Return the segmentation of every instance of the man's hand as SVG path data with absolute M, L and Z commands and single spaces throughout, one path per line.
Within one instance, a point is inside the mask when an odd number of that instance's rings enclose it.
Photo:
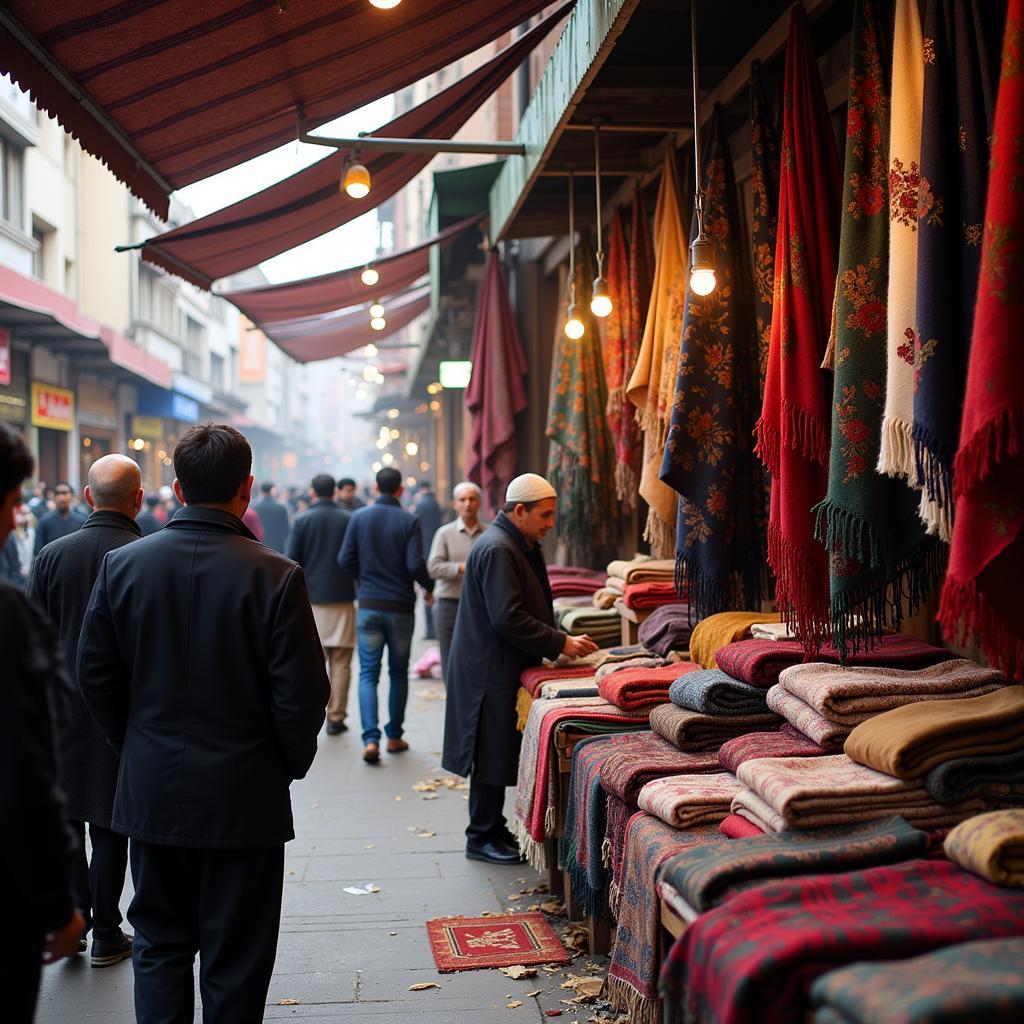
M 425 592 L 424 599 L 426 606 L 432 608 L 435 602 L 434 594 L 431 592 Z
M 465 567 L 466 569 L 465 563 L 458 563 L 457 567 L 457 571 L 458 575 L 463 575 L 465 572 Z
M 567 635 L 563 647 L 562 654 L 569 658 L 573 659 L 586 656 L 595 652 L 598 650 L 598 646 L 592 639 L 585 635 L 577 637 Z
M 78 952 L 79 940 L 85 931 L 86 925 L 85 919 L 79 911 L 75 910 L 67 923 L 55 932 L 46 934 L 43 942 L 42 960 L 44 964 L 50 964 L 62 959 L 73 955 Z

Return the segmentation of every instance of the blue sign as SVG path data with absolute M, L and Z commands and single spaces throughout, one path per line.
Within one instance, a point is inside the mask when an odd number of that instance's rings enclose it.
M 139 385 L 137 389 L 138 401 L 138 412 L 142 415 L 168 418 L 188 423 L 198 423 L 200 407 L 197 401 L 176 391 L 170 391 L 149 385 Z

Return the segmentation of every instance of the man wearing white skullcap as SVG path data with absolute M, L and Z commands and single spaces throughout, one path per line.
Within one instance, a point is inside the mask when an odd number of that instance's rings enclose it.
M 557 495 L 550 482 L 531 472 L 515 478 L 508 486 L 504 508 L 470 551 L 466 564 L 449 661 L 443 768 L 470 779 L 466 857 L 498 864 L 518 864 L 521 856 L 503 814 L 505 788 L 516 784 L 521 736 L 516 727 L 516 701 L 521 671 L 564 654 L 571 659 L 592 653 L 598 646 L 588 637 L 572 637 L 554 628 L 551 590 L 539 542 L 554 525 Z

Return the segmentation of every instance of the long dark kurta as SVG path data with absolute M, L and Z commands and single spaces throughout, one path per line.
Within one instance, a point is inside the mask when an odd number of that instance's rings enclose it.
M 487 785 L 509 786 L 516 784 L 521 737 L 516 728 L 516 703 L 520 674 L 525 668 L 538 665 L 544 657 L 554 660 L 563 650 L 566 635 L 554 628 L 551 590 L 541 549 L 529 542 L 502 512 L 474 545 L 467 560 L 449 662 L 446 709 L 443 768 Z
M 34 560 L 29 581 L 29 595 L 46 613 L 58 632 L 67 670 L 73 682 L 80 632 L 87 605 L 104 556 L 109 552 L 139 539 L 142 531 L 134 519 L 115 511 L 94 511 L 80 530 L 47 544 Z M 118 768 L 116 757 L 74 685 L 72 694 L 57 716 L 59 780 L 66 797 L 66 812 L 69 820 L 86 821 L 109 830 Z

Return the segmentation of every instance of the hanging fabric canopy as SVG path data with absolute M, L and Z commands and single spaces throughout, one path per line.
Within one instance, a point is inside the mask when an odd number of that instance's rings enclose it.
M 430 249 L 435 245 L 446 247 L 458 239 L 466 230 L 480 223 L 482 215 L 474 215 L 448 227 L 434 236 L 411 248 L 379 258 L 355 267 L 300 280 L 255 288 L 219 293 L 221 297 L 232 303 L 255 323 L 262 324 L 311 316 L 345 308 L 377 297 L 397 295 L 428 273 Z M 361 276 L 366 267 L 372 264 L 380 278 L 372 287 L 363 283 Z
M 472 375 L 464 400 L 470 419 L 470 428 L 467 434 L 465 461 L 467 478 L 482 487 L 486 507 L 492 515 L 503 505 L 507 486 L 516 474 L 517 446 L 514 418 L 527 408 L 527 396 L 524 383 L 527 364 L 511 304 L 503 270 L 497 252 L 489 252 L 485 275 L 478 298 L 471 351 Z
M 373 343 L 377 345 L 411 323 L 429 308 L 431 297 L 430 285 L 425 285 L 386 305 L 386 328 L 382 331 L 374 331 L 370 326 L 369 306 L 365 304 L 333 315 L 278 322 L 265 325 L 266 334 L 284 351 L 298 362 L 310 362 L 336 357 Z
M 1024 0 L 1011 0 L 1007 16 L 1001 78 L 995 115 L 992 169 L 985 213 L 981 271 L 977 295 L 961 434 L 954 467 L 956 509 L 949 565 L 938 619 L 949 638 L 977 639 L 990 662 L 1019 679 L 1024 677 L 1024 604 L 1020 601 L 1021 567 L 1024 563 L 1024 374 L 1021 369 L 1021 324 L 1024 320 L 1024 190 L 1021 186 L 1020 127 L 1024 120 Z
M 636 407 L 639 422 L 645 436 L 640 493 L 650 508 L 645 534 L 650 539 L 652 554 L 660 558 L 671 557 L 675 549 L 677 494 L 659 478 L 675 385 L 675 371 L 680 345 L 688 262 L 685 236 L 679 204 L 679 191 L 674 150 L 668 147 L 655 212 L 654 234 L 656 262 L 651 294 L 637 363 L 627 386 L 627 398 Z
M 346 155 L 337 151 L 278 183 L 222 209 L 150 239 L 143 249 L 143 258 L 205 289 L 215 280 L 236 273 L 319 236 L 366 213 L 393 196 L 434 159 L 431 153 L 381 153 L 368 151 L 360 157 L 373 178 L 369 199 L 357 201 L 340 189 Z M 570 9 L 571 3 L 565 5 L 475 71 L 370 134 L 398 138 L 451 138 L 519 65 Z
M 757 425 L 757 452 L 772 476 L 767 558 L 776 578 L 777 600 L 808 649 L 815 649 L 828 633 L 830 622 L 828 571 L 825 550 L 815 539 L 812 509 L 825 495 L 828 481 L 829 435 L 829 407 L 821 364 L 829 330 L 836 281 L 841 175 L 821 78 L 809 40 L 806 12 L 796 5 L 791 16 L 784 77 L 783 130 L 772 324 L 763 410 Z
M 699 296 L 687 288 L 671 420 L 661 467 L 661 479 L 680 495 L 676 542 L 677 582 L 695 619 L 731 609 L 758 607 L 764 594 L 765 558 L 765 490 L 752 446 L 753 413 L 759 397 L 756 323 L 750 274 L 745 252 L 737 242 L 742 233 L 734 172 L 721 105 L 715 105 L 704 170 L 706 232 L 713 244 L 717 286 L 708 296 Z M 690 240 L 697 236 L 698 220 L 694 217 Z
M 291 141 L 295 136 L 296 104 L 303 104 L 310 126 L 317 126 L 417 81 L 514 28 L 546 7 L 545 0 L 455 0 L 441 4 L 409 3 L 385 13 L 364 2 L 253 0 L 210 0 L 197 4 L 125 3 L 120 0 L 7 0 L 0 10 L 0 72 L 6 73 L 163 219 L 168 217 L 168 193 Z

